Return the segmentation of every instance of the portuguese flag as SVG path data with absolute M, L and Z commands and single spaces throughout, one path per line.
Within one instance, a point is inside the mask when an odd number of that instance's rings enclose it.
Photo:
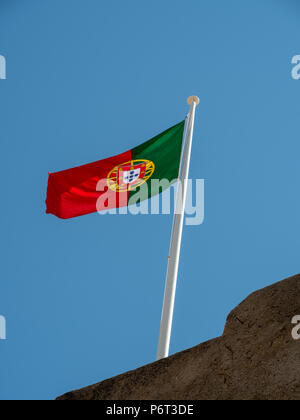
M 151 186 L 151 181 L 166 179 L 171 183 L 178 179 L 185 121 L 183 121 L 143 144 L 119 155 L 82 166 L 54 173 L 50 173 L 49 177 L 46 204 L 47 208 L 46 212 L 63 219 L 67 219 L 105 210 L 127 206 L 132 196 L 139 192 L 143 201 L 158 193 Z M 148 188 L 142 188 L 146 182 Z

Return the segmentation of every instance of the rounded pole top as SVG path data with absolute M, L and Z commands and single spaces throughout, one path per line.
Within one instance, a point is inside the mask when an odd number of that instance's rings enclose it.
M 187 101 L 189 105 L 192 105 L 193 101 L 194 102 L 197 104 L 195 105 L 199 105 L 200 101 L 200 100 L 198 96 L 190 96 Z

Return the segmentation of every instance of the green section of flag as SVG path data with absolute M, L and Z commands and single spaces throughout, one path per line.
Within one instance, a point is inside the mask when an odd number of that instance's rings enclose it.
M 133 149 L 132 150 L 132 160 L 141 160 L 145 159 L 153 162 L 155 166 L 155 170 L 152 176 L 146 181 L 148 185 L 148 194 L 143 194 L 140 199 L 143 200 L 150 198 L 158 193 L 157 191 L 151 189 L 151 180 L 157 179 L 158 180 L 166 179 L 170 182 L 172 182 L 178 178 L 180 166 L 180 161 L 181 155 L 185 121 L 183 121 L 143 144 Z M 135 194 L 140 191 L 140 194 L 143 190 L 143 186 L 134 191 L 131 191 L 129 195 L 129 200 Z M 162 188 L 160 192 L 162 192 L 164 188 Z

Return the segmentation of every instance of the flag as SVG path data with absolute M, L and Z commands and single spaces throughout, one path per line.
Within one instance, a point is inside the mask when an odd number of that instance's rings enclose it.
M 46 213 L 51 214 L 63 219 L 67 219 L 109 209 L 128 206 L 131 196 L 138 191 L 145 191 L 142 201 L 156 194 L 151 187 L 151 182 L 154 178 L 158 180 L 167 179 L 170 183 L 177 179 L 179 174 L 180 162 L 185 120 L 141 145 L 119 155 L 92 163 L 59 172 L 49 174 L 46 204 Z M 143 183 L 147 183 L 148 188 L 142 189 Z

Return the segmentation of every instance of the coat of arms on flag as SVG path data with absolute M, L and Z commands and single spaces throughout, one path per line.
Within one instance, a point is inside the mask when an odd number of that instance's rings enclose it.
M 122 187 L 126 187 L 124 186 L 129 185 L 133 186 L 133 185 L 138 183 L 140 179 L 143 179 L 145 175 L 147 166 L 146 162 L 143 162 L 143 163 L 135 165 L 121 166 L 118 168 L 118 172 L 117 181 L 119 186 Z
M 107 178 L 109 188 L 115 191 L 130 191 L 135 189 L 140 186 L 150 178 L 153 174 L 155 169 L 155 165 L 152 161 L 144 160 L 132 160 L 134 161 L 127 162 L 114 168 L 109 174 Z

